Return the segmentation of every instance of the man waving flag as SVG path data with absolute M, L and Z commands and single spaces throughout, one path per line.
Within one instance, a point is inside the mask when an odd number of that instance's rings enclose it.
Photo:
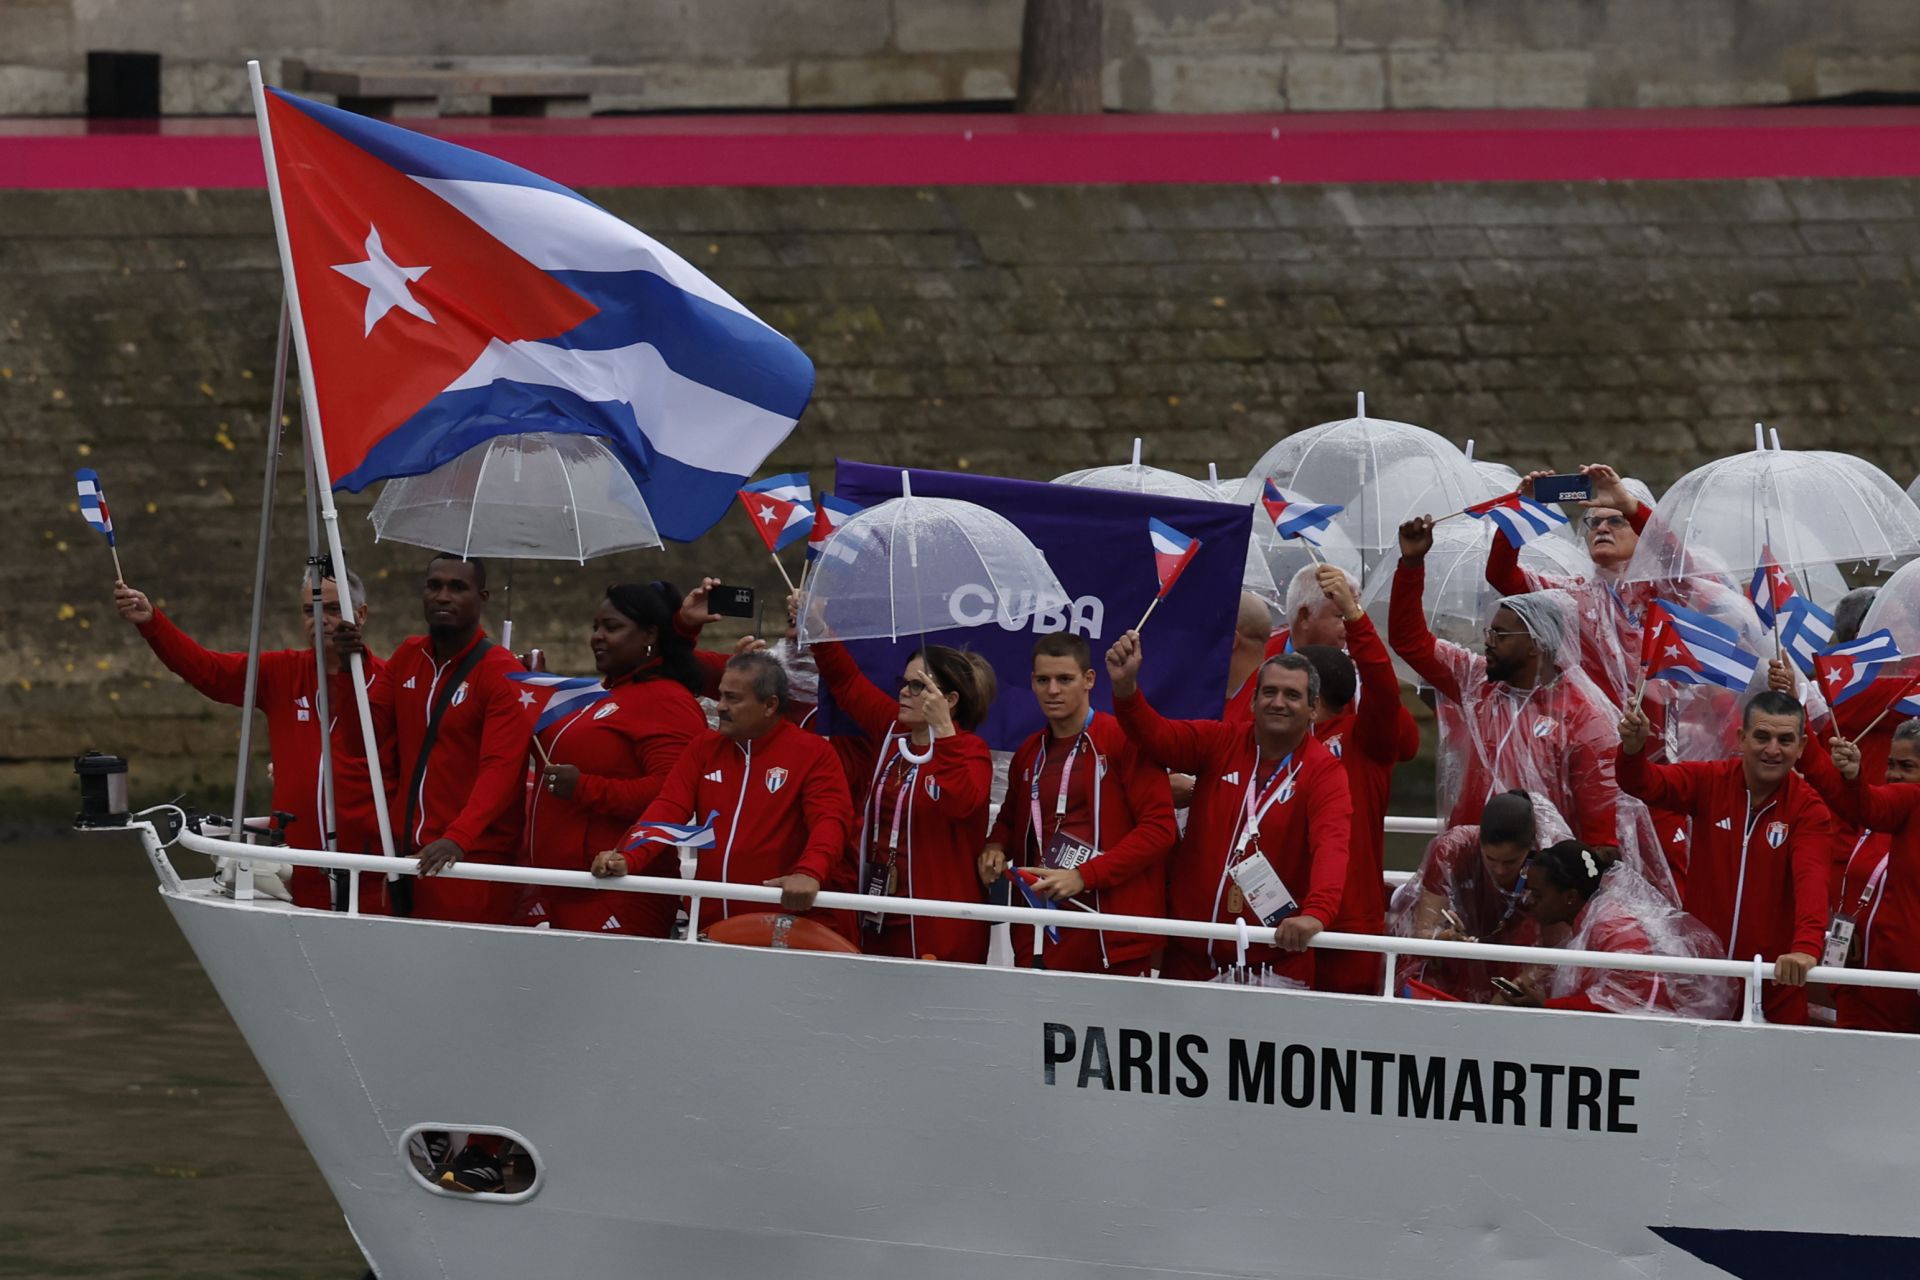
M 261 100 L 261 126 L 270 149 L 303 352 L 313 380 L 328 472 L 335 487 L 357 492 L 379 479 L 425 473 L 494 436 L 531 432 L 585 434 L 603 438 L 631 472 L 664 538 L 694 540 L 719 520 L 746 479 L 793 428 L 813 391 L 814 370 L 806 355 L 671 250 L 565 187 L 492 157 L 399 127 L 268 89 Z

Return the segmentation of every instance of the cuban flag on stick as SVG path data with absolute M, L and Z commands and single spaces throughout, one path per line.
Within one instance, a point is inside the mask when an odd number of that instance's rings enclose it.
M 739 489 L 739 497 L 769 552 L 777 553 L 809 535 L 813 524 L 815 511 L 808 477 L 801 473 L 789 473 L 748 484 Z
M 1345 509 L 1340 505 L 1290 502 L 1269 478 L 1264 484 L 1261 501 L 1263 507 L 1274 523 L 1276 531 L 1283 538 L 1300 540 L 1314 547 L 1323 545 L 1319 535 L 1325 532 L 1334 517 Z
M 1835 621 L 1832 615 L 1808 598 L 1795 593 L 1787 596 L 1777 608 L 1776 616 L 1784 622 L 1780 629 L 1780 644 L 1805 676 L 1815 677 L 1817 654 L 1831 644 Z
M 104 536 L 114 562 L 116 581 L 123 580 L 117 555 L 117 543 L 111 518 L 99 477 L 93 469 L 80 469 L 75 472 L 80 511 L 87 523 Z
M 860 506 L 831 494 L 823 494 L 816 505 L 811 528 L 809 533 L 806 555 L 809 560 L 818 559 L 825 544 L 839 526 L 862 510 Z
M 1747 595 L 1752 602 L 1763 626 L 1772 629 L 1776 621 L 1798 596 L 1791 578 L 1784 569 L 1776 563 L 1769 547 L 1763 547 L 1761 562 L 1755 569 L 1747 589 Z
M 1474 519 L 1491 520 L 1513 548 L 1517 550 L 1536 537 L 1570 523 L 1567 517 L 1554 508 L 1524 496 L 1516 491 L 1464 508 L 1463 513 Z
M 622 853 L 632 853 L 650 842 L 698 849 L 711 849 L 717 846 L 714 828 L 718 815 L 718 810 L 711 811 L 703 824 L 679 824 L 662 822 L 640 823 L 633 828 L 630 840 L 622 846 Z
M 740 486 L 794 427 L 813 390 L 815 370 L 804 353 L 667 247 L 565 187 L 478 151 L 266 88 L 255 95 L 300 351 L 313 396 L 321 460 L 333 486 L 356 492 L 383 478 L 423 474 L 495 436 L 530 432 L 586 434 L 602 438 L 630 471 L 664 538 L 691 542 L 720 520 Z
M 1134 630 L 1140 630 L 1158 604 L 1166 595 L 1198 552 L 1202 544 L 1199 539 L 1188 537 L 1156 518 L 1149 518 L 1149 530 L 1158 581 L 1158 592 Z
M 1006 877 L 1016 886 L 1030 908 L 1042 910 L 1060 910 L 1060 903 L 1035 893 L 1029 878 L 1034 873 L 1028 869 L 1009 866 L 1005 870 Z M 1048 942 L 1056 943 L 1060 942 L 1060 929 L 1050 924 L 1045 931 Z
M 1642 659 L 1646 680 L 1659 679 L 1692 684 L 1713 684 L 1739 692 L 1749 687 L 1759 667 L 1759 659 L 1740 646 L 1738 633 L 1726 623 L 1659 598 L 1650 603 L 1643 621 Z
M 521 706 L 532 718 L 532 733 L 537 734 L 566 718 L 609 697 L 611 693 L 597 677 L 568 677 L 554 674 L 517 671 L 507 673 L 508 678 L 521 686 L 519 695 Z
M 1913 690 L 1915 672 L 1920 670 L 1920 660 L 1900 653 L 1892 634 L 1884 628 L 1854 641 L 1824 649 L 1814 659 L 1814 676 L 1833 713 L 1835 727 L 1845 736 L 1855 739 L 1870 730 L 1890 710 L 1896 709 Z

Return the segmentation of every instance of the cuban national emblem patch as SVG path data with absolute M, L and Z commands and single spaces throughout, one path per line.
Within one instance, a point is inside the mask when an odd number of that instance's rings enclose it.
M 450 706 L 459 706 L 467 699 L 469 692 L 469 686 L 468 682 L 462 682 L 450 700 Z
M 937 781 L 929 776 L 925 781 L 925 789 L 927 794 L 931 800 L 936 801 L 940 799 L 941 791 Z
M 1789 833 L 1788 823 L 1776 821 L 1770 823 L 1766 832 L 1766 840 L 1770 847 L 1777 849 L 1781 847 L 1787 838 Z
M 765 774 L 765 784 L 769 793 L 776 793 L 785 785 L 790 772 L 784 767 L 770 767 Z
M 594 711 L 592 718 L 597 721 L 605 718 L 618 710 L 618 703 L 606 702 Z

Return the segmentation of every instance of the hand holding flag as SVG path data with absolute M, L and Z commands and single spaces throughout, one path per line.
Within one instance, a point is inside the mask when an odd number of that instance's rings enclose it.
M 1149 518 L 1149 534 L 1154 554 L 1158 584 L 1158 593 L 1133 631 L 1141 629 L 1161 599 L 1165 597 L 1202 546 L 1201 540 L 1183 534 L 1156 518 Z
M 113 559 L 117 584 L 125 580 L 118 559 L 115 532 L 98 475 L 93 469 L 80 469 L 75 472 L 81 514 L 92 527 L 104 535 Z
M 1836 728 L 1845 736 L 1856 741 L 1864 737 L 1920 683 L 1920 658 L 1900 653 L 1891 632 L 1883 628 L 1856 640 L 1822 650 L 1813 658 L 1814 675 L 1832 711 Z
M 647 843 L 658 843 L 696 849 L 713 849 L 716 845 L 714 826 L 718 816 L 718 810 L 711 811 L 703 824 L 681 824 L 658 822 L 637 824 L 631 831 L 632 838 L 622 846 L 622 853 L 633 853 Z

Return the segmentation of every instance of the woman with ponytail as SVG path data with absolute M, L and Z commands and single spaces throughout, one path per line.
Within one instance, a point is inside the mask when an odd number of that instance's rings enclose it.
M 691 644 L 671 625 L 682 599 L 669 582 L 611 585 L 593 617 L 590 643 L 605 692 L 597 698 L 586 698 L 535 735 L 538 776 L 527 810 L 526 843 L 535 867 L 588 871 L 597 852 L 616 847 L 629 826 L 653 799 L 690 740 L 707 726 L 694 695 L 702 683 Z M 554 928 L 667 936 L 676 906 L 674 899 L 614 891 L 549 888 L 542 892 Z
M 857 874 L 851 890 L 869 896 L 876 908 L 862 915 L 862 947 L 870 954 L 979 963 L 985 960 L 989 932 L 985 924 L 887 913 L 886 899 L 904 897 L 978 902 L 983 894 L 975 867 L 987 833 L 992 764 L 987 744 L 973 732 L 985 718 L 997 690 L 992 669 L 978 656 L 945 646 L 929 645 L 912 653 L 900 678 L 897 699 L 868 681 L 846 650 L 834 642 L 811 646 L 821 680 L 835 703 L 877 747 L 878 757 L 868 782 L 857 842 Z
M 1719 959 L 1723 949 L 1709 928 L 1674 906 L 1614 850 L 1567 838 L 1534 855 L 1524 907 L 1546 937 L 1566 933 L 1565 950 Z M 1505 991 L 1494 994 L 1493 1003 L 1594 1012 L 1617 1012 L 1713 1019 L 1728 1017 L 1736 1003 L 1734 982 L 1705 976 L 1555 965 L 1542 997 L 1532 986 L 1522 986 L 1517 996 Z

